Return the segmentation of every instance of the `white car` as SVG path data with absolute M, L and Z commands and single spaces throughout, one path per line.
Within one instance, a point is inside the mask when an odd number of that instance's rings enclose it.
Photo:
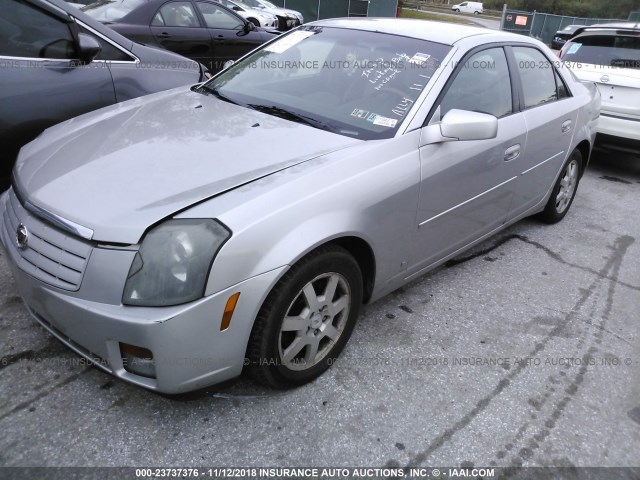
M 635 151 L 640 145 L 640 24 L 622 23 L 585 27 L 576 31 L 576 35 L 565 44 L 560 53 L 560 57 L 580 80 L 595 82 L 600 90 L 602 100 L 601 111 L 597 128 L 599 144 L 617 148 L 632 147 Z
M 304 17 L 300 12 L 293 10 L 279 7 L 266 0 L 239 0 L 239 2 L 251 8 L 261 10 L 276 15 L 280 22 L 280 30 L 288 30 L 304 23 Z
M 456 12 L 471 13 L 478 15 L 483 13 L 483 4 L 480 2 L 463 2 L 452 6 L 451 9 Z
M 264 10 L 254 9 L 242 4 L 228 0 L 214 0 L 222 5 L 235 11 L 241 16 L 255 25 L 259 27 L 268 27 L 277 29 L 279 26 L 279 22 L 277 16 Z

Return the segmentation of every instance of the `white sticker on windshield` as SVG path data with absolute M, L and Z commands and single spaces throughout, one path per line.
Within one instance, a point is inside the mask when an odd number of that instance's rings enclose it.
M 373 121 L 373 124 L 388 127 L 393 128 L 397 125 L 397 120 L 386 117 L 381 116 L 377 115 Z
M 354 109 L 352 113 L 351 112 L 351 116 L 359 118 L 366 119 L 369 114 L 369 111 L 361 109 Z
M 428 54 L 418 52 L 408 61 L 411 63 L 416 64 L 421 66 L 425 65 L 427 61 L 430 57 L 430 55 Z
M 282 53 L 290 48 L 294 46 L 306 38 L 315 34 L 317 32 L 309 31 L 301 31 L 303 30 L 293 32 L 281 39 L 280 39 L 266 47 L 264 50 L 275 53 Z
M 580 48 L 582 45 L 583 44 L 575 43 L 571 45 L 571 46 L 567 52 L 567 54 L 573 54 L 577 52 Z

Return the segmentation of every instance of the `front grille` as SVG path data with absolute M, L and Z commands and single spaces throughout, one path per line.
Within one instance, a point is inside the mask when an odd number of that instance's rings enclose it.
M 90 243 L 62 232 L 56 228 L 34 216 L 23 208 L 13 191 L 11 189 L 4 214 L 5 237 L 8 241 L 7 248 L 12 248 L 19 258 L 18 267 L 30 275 L 46 283 L 65 290 L 77 291 L 80 286 L 92 247 Z M 16 233 L 21 223 L 28 229 L 28 243 L 26 248 L 22 249 L 18 248 L 15 242 Z

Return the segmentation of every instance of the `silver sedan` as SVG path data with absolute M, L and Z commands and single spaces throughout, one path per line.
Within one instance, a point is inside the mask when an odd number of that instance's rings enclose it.
M 361 305 L 380 298 L 518 220 L 534 214 L 551 224 L 566 216 L 591 153 L 600 100 L 594 85 L 579 83 L 542 43 L 530 38 L 470 27 L 410 20 L 339 19 L 311 23 L 264 45 L 204 84 L 144 97 L 78 117 L 49 129 L 22 149 L 13 176 L 13 187 L 0 198 L 1 238 L 18 288 L 34 318 L 64 344 L 116 377 L 159 392 L 175 393 L 197 389 L 238 376 L 243 370 L 265 385 L 280 388 L 308 383 L 328 368 L 343 349 L 355 325 Z

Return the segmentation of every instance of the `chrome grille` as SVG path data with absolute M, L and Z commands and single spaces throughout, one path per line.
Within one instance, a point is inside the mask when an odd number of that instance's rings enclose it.
M 19 268 L 36 278 L 44 282 L 59 288 L 71 291 L 78 291 L 92 247 L 90 243 L 73 236 L 64 233 L 36 217 L 23 208 L 12 189 L 6 204 L 3 222 L 5 230 L 5 237 L 7 245 L 15 254 Z M 22 250 L 18 248 L 15 241 L 16 233 L 20 224 L 24 225 L 29 233 L 28 246 Z

